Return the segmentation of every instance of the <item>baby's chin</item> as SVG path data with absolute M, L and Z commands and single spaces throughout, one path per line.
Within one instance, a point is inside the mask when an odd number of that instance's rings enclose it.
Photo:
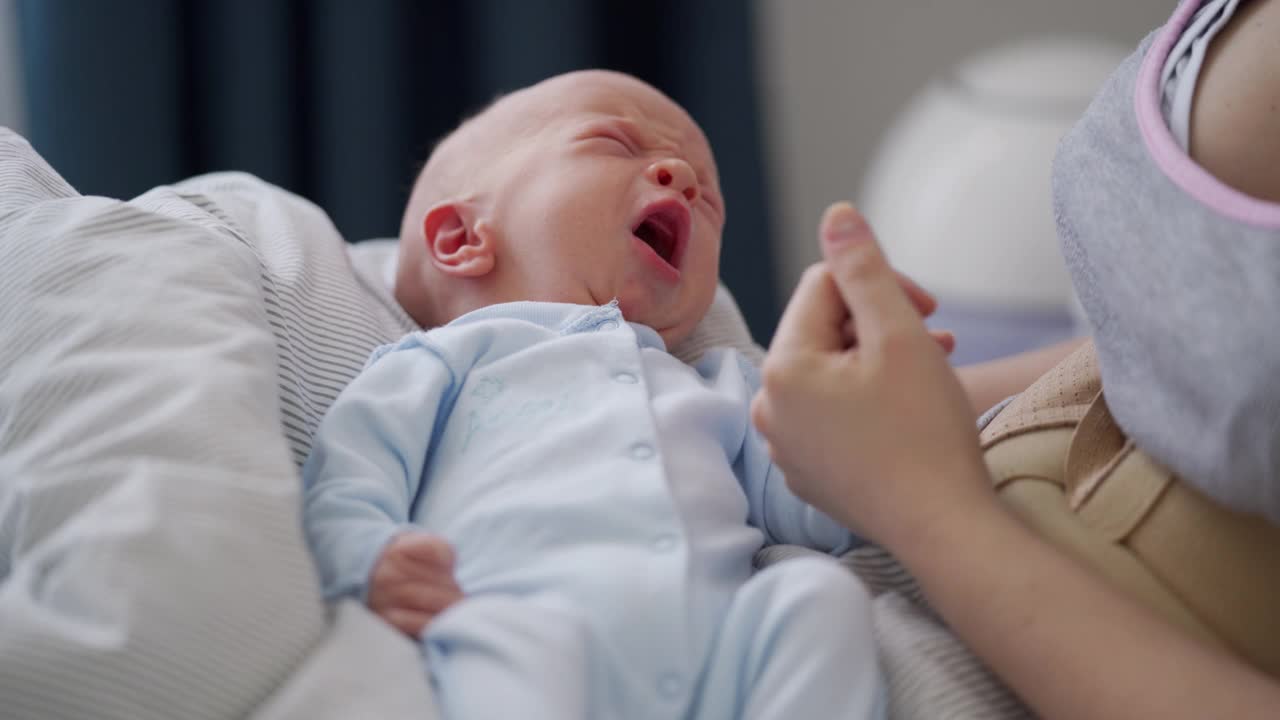
M 619 306 L 625 319 L 631 322 L 645 325 L 656 331 L 662 338 L 668 350 L 672 349 L 690 337 L 711 308 L 714 292 L 711 292 L 704 303 L 690 303 L 687 298 L 668 298 L 672 302 L 653 304 L 642 299 L 630 298 L 624 295 L 619 297 Z
M 673 321 L 669 318 L 659 318 L 650 316 L 644 313 L 628 312 L 628 308 L 620 301 L 619 305 L 625 319 L 632 322 L 648 326 L 657 332 L 662 338 L 667 349 L 671 349 L 685 340 L 690 336 L 697 325 L 697 320 L 686 319 Z
M 664 342 L 668 351 L 672 350 L 680 345 L 691 336 L 695 325 L 689 327 L 680 329 L 657 329 Z

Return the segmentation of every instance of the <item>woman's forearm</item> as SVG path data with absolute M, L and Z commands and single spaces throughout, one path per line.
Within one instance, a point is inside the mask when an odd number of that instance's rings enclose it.
M 956 372 L 968 396 L 976 417 L 1006 398 L 1022 391 L 1046 372 L 1054 367 L 1084 342 L 1085 338 L 1076 338 L 1059 343 L 1005 358 L 957 368 Z
M 1170 626 L 1036 535 L 994 501 L 975 500 L 975 508 L 958 508 L 946 520 L 903 538 L 893 550 L 919 579 L 928 598 L 962 639 L 1042 716 L 1053 718 L 1135 718 L 1276 717 L 1280 710 L 1280 685 L 1218 649 L 1207 646 Z

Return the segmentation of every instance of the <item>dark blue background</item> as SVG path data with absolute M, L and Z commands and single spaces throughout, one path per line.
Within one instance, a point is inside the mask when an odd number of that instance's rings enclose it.
M 156 185 L 212 170 L 244 169 L 321 204 L 348 240 L 394 236 L 413 176 L 436 139 L 495 96 L 573 68 L 606 67 L 629 72 L 649 81 L 686 107 L 708 134 L 718 158 L 729 214 L 721 274 L 742 306 L 757 340 L 768 342 L 777 316 L 762 156 L 751 5 L 743 0 L 645 0 L 638 2 L 578 0 L 187 0 L 20 0 L 19 14 L 33 145 L 82 193 L 128 198 Z

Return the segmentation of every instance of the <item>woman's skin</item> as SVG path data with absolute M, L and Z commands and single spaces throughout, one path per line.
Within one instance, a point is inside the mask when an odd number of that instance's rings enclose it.
M 1280 30 L 1280 0 L 1253 0 L 1242 5 L 1208 50 L 1197 87 L 1190 123 L 1190 150 L 1194 160 L 1225 183 L 1255 198 L 1280 202 Z
M 1053 718 L 1273 718 L 1280 709 L 1280 685 L 1232 657 L 1186 636 L 1041 539 L 998 504 L 979 451 L 969 397 L 898 284 L 866 222 L 850 205 L 837 203 L 823 217 L 820 234 L 825 261 L 807 272 L 785 313 L 764 366 L 764 388 L 753 405 L 753 414 L 791 488 L 800 496 L 890 550 L 916 576 L 929 600 L 961 638 L 1040 715 Z M 857 344 L 849 348 L 841 328 L 853 316 Z

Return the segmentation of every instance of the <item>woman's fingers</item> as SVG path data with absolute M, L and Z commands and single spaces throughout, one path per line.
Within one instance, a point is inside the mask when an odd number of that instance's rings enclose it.
M 890 267 L 864 218 L 849 203 L 836 203 L 827 209 L 822 220 L 820 233 L 822 249 L 831 278 L 854 320 L 859 347 L 874 352 L 878 351 L 888 336 L 924 334 L 923 322 L 917 309 L 904 291 L 898 276 Z
M 858 344 L 854 316 L 856 310 L 841 289 L 828 261 L 811 266 L 804 274 L 780 321 L 771 349 L 798 350 L 841 351 Z M 884 260 L 864 219 L 848 203 L 837 203 L 828 208 L 819 227 L 820 242 L 829 259 L 834 251 L 846 272 L 859 272 L 842 248 L 847 244 L 854 245 L 864 238 L 871 240 L 875 257 L 867 261 L 883 267 L 890 273 L 899 291 L 921 317 L 928 317 L 937 309 L 937 300 L 908 276 L 892 270 Z M 949 333 L 939 332 L 934 337 L 947 354 L 954 348 L 954 339 Z
M 848 318 L 848 312 L 837 288 L 823 263 L 817 263 L 806 270 L 779 323 L 770 349 L 787 351 L 804 350 L 837 351 L 844 349 L 840 329 L 844 320 Z
M 919 285 L 911 278 L 903 273 L 895 271 L 900 287 L 904 290 L 911 302 L 923 317 L 928 317 L 936 311 L 938 304 L 936 298 L 930 293 Z

